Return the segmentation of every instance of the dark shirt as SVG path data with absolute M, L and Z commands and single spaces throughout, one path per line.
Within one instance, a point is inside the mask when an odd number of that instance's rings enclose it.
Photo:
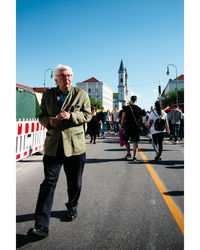
M 99 118 L 99 120 L 103 121 L 102 122 L 102 123 L 106 121 L 106 116 L 104 112 L 100 111 L 98 114 Z
M 92 118 L 90 122 L 88 124 L 88 128 L 89 132 L 91 130 L 98 130 L 99 128 L 99 118 L 97 114 L 93 116 L 92 117 Z
M 140 122 L 139 118 L 142 114 L 142 109 L 136 105 L 135 105 L 128 105 L 124 107 L 123 112 L 125 112 L 126 116 L 126 127 L 127 129 L 138 128 L 139 124 L 140 126 Z M 131 110 L 130 107 L 131 106 L 132 109 L 136 119 L 137 123 L 136 125 L 136 123 Z
M 123 110 L 120 110 L 119 113 L 119 117 L 121 120 L 122 116 Z

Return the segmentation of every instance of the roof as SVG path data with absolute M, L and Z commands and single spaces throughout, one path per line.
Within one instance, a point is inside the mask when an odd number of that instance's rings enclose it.
M 124 69 L 123 60 L 121 60 L 120 67 L 118 72 L 124 72 Z
M 38 87 L 40 88 L 35 87 L 33 88 L 35 92 L 42 93 L 48 89 L 50 88 L 47 87 L 43 88 L 45 87 Z
M 184 75 L 182 73 L 181 75 L 174 79 L 175 80 L 184 80 Z
M 16 84 L 17 89 L 18 88 L 21 88 L 32 91 L 33 93 L 34 91 L 34 89 L 28 86 L 23 85 L 19 84 Z
M 92 77 L 93 78 L 90 78 L 82 82 L 99 82 L 96 78 Z
M 19 88 L 27 90 L 34 92 L 37 92 L 42 93 L 48 89 L 50 88 L 43 88 L 45 87 L 41 88 L 43 87 L 39 88 L 35 87 L 34 88 L 27 86 L 19 84 L 16 84 L 16 87 Z

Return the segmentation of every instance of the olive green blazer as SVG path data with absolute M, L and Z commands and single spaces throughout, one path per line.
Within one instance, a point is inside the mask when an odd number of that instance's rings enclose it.
M 46 136 L 44 146 L 44 154 L 50 156 L 55 157 L 57 152 L 58 145 L 60 140 L 60 136 L 62 135 L 64 152 L 67 157 L 74 155 L 80 155 L 86 151 L 85 140 L 85 136 L 83 126 L 84 123 L 88 123 L 92 118 L 91 111 L 90 101 L 87 93 L 83 90 L 72 86 L 63 104 L 60 99 L 59 94 L 57 88 L 52 88 L 44 92 L 42 98 L 40 108 L 39 121 L 43 126 L 47 128 Z M 54 117 L 62 111 L 66 111 L 71 113 L 71 120 L 63 120 L 58 128 L 54 128 L 50 126 L 50 117 Z

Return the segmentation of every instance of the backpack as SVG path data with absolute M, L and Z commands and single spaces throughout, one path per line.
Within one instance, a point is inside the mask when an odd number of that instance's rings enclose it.
M 159 118 L 155 120 L 154 126 L 155 130 L 159 131 L 163 131 L 165 128 L 165 119 L 162 119 L 160 116 Z M 153 110 L 154 115 L 158 117 L 154 112 Z

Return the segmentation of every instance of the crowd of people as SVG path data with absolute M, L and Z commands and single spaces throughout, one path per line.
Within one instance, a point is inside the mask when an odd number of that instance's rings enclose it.
M 101 108 L 101 111 L 97 112 L 97 109 L 94 105 L 92 108 L 91 106 L 92 117 L 91 121 L 86 124 L 85 129 L 86 135 L 89 134 L 91 138 L 90 143 L 92 143 L 96 144 L 96 137 L 102 136 L 104 140 L 105 138 L 105 133 L 110 133 L 110 132 L 113 127 L 114 133 L 116 135 L 118 135 L 120 126 L 120 116 L 119 118 L 120 112 L 115 107 L 114 111 L 110 112 L 110 110 L 107 110 L 107 112 L 104 111 L 104 107 Z
M 92 114 L 92 119 L 87 125 L 86 131 L 86 135 L 89 134 L 91 139 L 90 143 L 96 143 L 96 138 L 102 136 L 104 139 L 106 133 L 110 133 L 111 129 L 113 130 L 115 135 L 123 136 L 124 143 L 121 145 L 125 145 L 127 153 L 126 154 L 125 159 L 131 159 L 130 142 L 134 143 L 133 144 L 133 157 L 132 159 L 136 164 L 137 160 L 138 144 L 141 134 L 145 135 L 149 138 L 149 142 L 152 143 L 153 148 L 155 151 L 155 160 L 157 161 L 162 159 L 161 156 L 163 149 L 163 140 L 165 135 L 169 136 L 169 140 L 173 140 L 176 145 L 179 141 L 179 139 L 182 140 L 184 136 L 184 115 L 180 108 L 176 104 L 172 109 L 168 111 L 162 110 L 162 106 L 160 101 L 156 101 L 154 109 L 150 112 L 140 108 L 137 104 L 137 97 L 132 95 L 129 105 L 125 106 L 119 111 L 116 106 L 113 111 L 108 110 L 104 112 L 104 107 L 101 108 L 101 111 L 97 112 L 96 106 L 91 108 Z M 161 123 L 159 128 L 157 124 L 159 122 Z

